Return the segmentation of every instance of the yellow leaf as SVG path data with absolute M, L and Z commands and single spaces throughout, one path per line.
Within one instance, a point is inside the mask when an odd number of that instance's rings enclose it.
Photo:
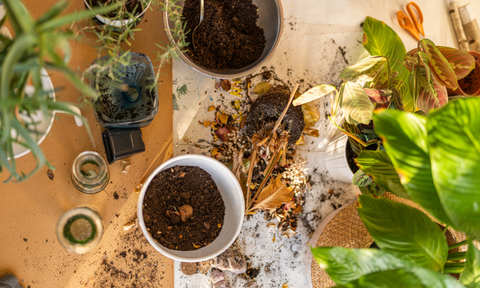
M 310 102 L 302 105 L 302 110 L 304 114 L 304 117 L 305 127 L 313 127 L 319 121 L 320 117 L 320 113 L 318 108 L 314 103 Z
M 203 123 L 202 122 L 198 120 L 198 124 L 203 125 Z
M 228 119 L 228 115 L 224 113 L 220 113 L 219 118 L 220 122 L 224 124 L 227 124 Z
M 211 123 L 211 121 L 204 121 L 203 124 L 205 127 L 209 127 Z
M 262 190 L 259 195 L 257 199 L 256 204 L 250 210 L 262 210 L 273 209 L 278 207 L 282 204 L 291 200 L 293 195 L 293 187 L 287 187 L 281 180 L 283 175 L 279 174 L 276 179 Z
M 272 240 L 272 242 L 275 242 L 276 241 L 275 236 L 274 236 Z
M 331 93 L 335 91 L 337 91 L 335 86 L 330 85 L 326 84 L 322 84 L 312 88 L 294 100 L 293 100 L 292 104 L 295 106 L 301 105 L 312 101 L 330 94 Z
M 213 148 L 211 151 L 211 155 L 214 156 L 218 154 L 218 149 L 217 148 Z
M 241 108 L 241 101 L 239 100 L 237 100 L 233 102 L 232 105 L 233 106 L 235 110 L 239 111 Z
M 260 82 L 255 86 L 254 91 L 256 94 L 260 94 L 268 92 L 271 88 L 272 85 L 270 83 L 266 82 Z
M 318 138 L 319 136 L 319 132 L 318 130 L 313 128 L 309 128 L 305 127 L 304 129 L 304 133 L 307 135 L 311 136 L 316 137 Z
M 305 145 L 305 138 L 303 134 L 302 134 L 295 144 L 298 145 Z
M 282 288 L 289 288 L 287 284 L 288 283 L 286 283 L 282 285 Z
M 193 248 L 200 248 L 201 246 L 200 245 L 196 245 L 193 243 L 191 244 L 195 247 Z
M 215 122 L 212 122 L 211 124 L 211 128 L 215 130 L 219 128 L 219 124 Z
M 249 215 L 253 215 L 257 213 L 259 211 L 254 211 L 252 212 L 248 212 L 245 214 Z
M 215 110 L 215 106 L 209 106 L 208 111 L 209 112 Z

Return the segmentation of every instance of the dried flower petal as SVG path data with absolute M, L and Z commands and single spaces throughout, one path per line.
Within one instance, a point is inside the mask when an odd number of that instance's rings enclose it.
M 203 124 L 205 127 L 209 127 L 211 123 L 211 121 L 204 121 Z
M 231 89 L 231 82 L 227 79 L 221 79 L 221 86 L 223 90 L 228 91 Z
M 209 112 L 215 110 L 215 106 L 209 106 L 208 111 Z

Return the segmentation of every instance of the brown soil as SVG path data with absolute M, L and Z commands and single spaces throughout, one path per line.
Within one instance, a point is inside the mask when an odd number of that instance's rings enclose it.
M 205 0 L 204 11 L 204 20 L 195 33 L 195 37 L 193 40 L 193 31 L 200 21 L 200 1 L 196 0 L 186 0 L 184 5 L 183 12 L 186 23 L 186 30 L 190 31 L 187 35 L 187 40 L 190 44 L 187 54 L 192 60 L 208 69 L 220 69 L 233 68 L 238 69 L 249 65 L 259 59 L 263 53 L 266 42 L 263 29 L 257 26 L 256 23 L 258 17 L 257 6 L 252 3 L 252 0 Z M 192 41 L 195 40 L 195 50 Z
M 461 89 L 468 95 L 473 95 L 479 91 L 480 89 L 480 71 L 478 71 L 479 68 L 474 68 L 474 70 L 464 78 L 458 81 L 458 83 Z
M 253 103 L 247 116 L 245 129 L 248 136 L 251 137 L 255 134 L 261 135 L 272 130 L 276 122 L 288 103 L 290 95 L 289 89 L 281 85 L 273 88 L 268 92 L 262 95 Z M 296 106 L 290 105 L 290 106 L 277 131 L 279 135 L 282 129 L 289 133 L 288 145 L 293 145 L 297 142 L 301 135 L 305 126 L 303 112 L 301 106 Z
M 206 246 L 215 240 L 223 226 L 225 211 L 224 203 L 216 184 L 208 173 L 199 167 L 189 166 L 176 166 L 158 173 L 150 184 L 146 192 L 143 211 L 146 226 L 154 238 L 162 245 L 170 249 L 185 251 L 190 251 Z M 183 205 L 190 205 L 193 209 L 192 217 L 183 222 L 176 213 Z

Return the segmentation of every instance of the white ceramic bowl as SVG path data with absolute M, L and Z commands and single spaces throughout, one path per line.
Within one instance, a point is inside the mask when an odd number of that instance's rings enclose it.
M 161 164 L 146 180 L 141 190 L 137 206 L 137 217 L 142 231 L 150 244 L 158 251 L 167 257 L 178 261 L 187 262 L 197 262 L 207 260 L 213 258 L 226 250 L 235 240 L 240 232 L 244 218 L 245 206 L 243 192 L 239 183 L 231 171 L 224 165 L 220 162 L 212 158 L 199 155 L 184 155 L 175 157 Z M 161 245 L 148 233 L 143 216 L 143 205 L 146 192 L 149 185 L 152 180 L 159 172 L 178 165 L 183 166 L 197 166 L 209 173 L 217 185 L 225 205 L 225 215 L 223 227 L 218 237 L 210 244 L 202 248 L 191 251 L 181 251 L 169 249 Z

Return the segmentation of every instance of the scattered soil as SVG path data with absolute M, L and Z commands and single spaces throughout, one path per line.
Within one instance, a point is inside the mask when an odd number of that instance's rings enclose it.
M 152 236 L 162 245 L 170 249 L 185 251 L 195 250 L 208 245 L 216 239 L 222 229 L 225 213 L 225 205 L 216 184 L 208 173 L 199 167 L 191 166 L 176 166 L 158 173 L 148 187 L 145 197 L 143 212 L 146 225 Z M 190 205 L 194 213 L 183 222 L 178 212 L 182 212 L 183 205 Z
M 190 44 L 187 54 L 192 60 L 208 69 L 222 69 L 231 68 L 238 69 L 249 65 L 259 59 L 263 53 L 266 42 L 263 29 L 257 26 L 256 23 L 258 17 L 257 6 L 252 3 L 252 0 L 205 0 L 204 11 L 204 20 L 196 30 L 194 39 L 192 39 L 193 35 L 193 31 L 199 23 L 200 17 L 200 1 L 196 0 L 186 0 L 183 9 L 183 13 L 186 23 L 186 30 L 191 32 L 187 34 L 187 40 Z M 192 41 L 195 41 L 195 50 Z
M 251 138 L 254 134 L 263 135 L 273 129 L 276 122 L 288 103 L 290 95 L 290 92 L 288 88 L 282 86 L 278 86 L 273 88 L 268 92 L 262 95 L 253 103 L 249 112 L 248 113 L 245 126 L 247 135 Z M 290 105 L 290 106 L 277 132 L 279 135 L 283 129 L 289 133 L 288 145 L 294 145 L 301 136 L 302 133 L 305 126 L 303 112 L 301 106 L 296 106 Z
M 458 83 L 461 89 L 468 95 L 473 95 L 479 91 L 480 89 L 480 72 L 478 71 L 480 68 L 474 68 L 474 70 L 464 78 L 458 81 Z

